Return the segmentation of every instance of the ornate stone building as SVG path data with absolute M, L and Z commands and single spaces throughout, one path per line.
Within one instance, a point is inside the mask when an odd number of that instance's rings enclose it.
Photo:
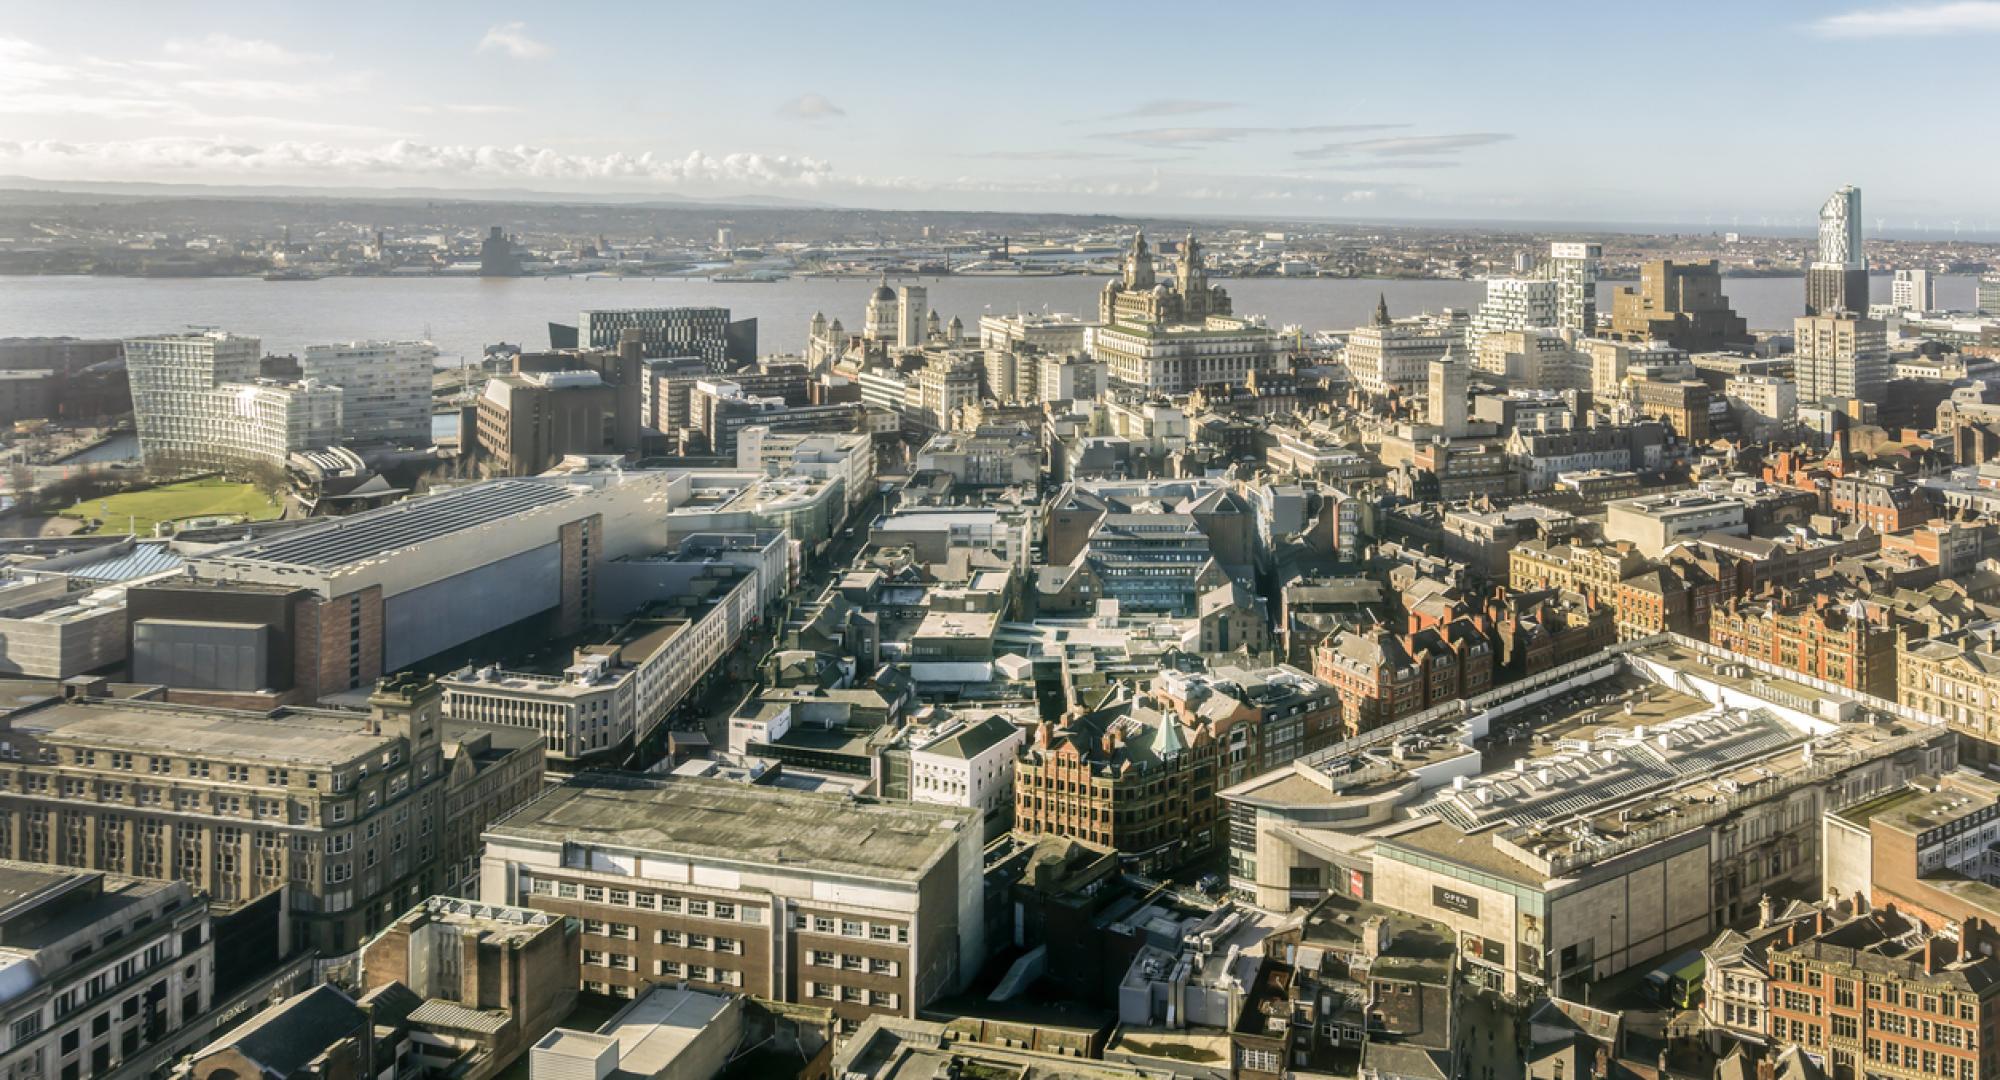
M 1200 245 L 1191 232 L 1183 241 L 1172 279 L 1164 283 L 1157 280 L 1149 248 L 1141 231 L 1134 235 L 1132 246 L 1125 259 L 1122 276 L 1106 284 L 1100 299 L 1100 320 L 1107 324 L 1146 325 L 1202 324 L 1211 315 L 1232 315 L 1231 301 L 1222 286 L 1210 286 Z

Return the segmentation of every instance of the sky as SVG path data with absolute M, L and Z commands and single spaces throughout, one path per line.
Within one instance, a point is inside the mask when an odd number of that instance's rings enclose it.
M 1870 228 L 1999 228 L 2000 85 L 1988 76 L 2000 36 L 2000 2 L 1821 3 L 1684 0 L 1668 5 L 1589 2 L 1145 3 L 1078 2 L 638 3 L 115 3 L 0 0 L 0 174 L 42 179 L 714 197 L 773 196 L 851 207 L 1319 217 L 1341 219 L 1615 222 L 1805 228 L 1831 188 L 1861 185 Z

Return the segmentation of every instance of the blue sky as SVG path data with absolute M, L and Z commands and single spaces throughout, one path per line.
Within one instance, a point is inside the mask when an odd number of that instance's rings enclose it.
M 1807 4 L 1778 2 L 1580 3 L 961 3 L 184 4 L 0 3 L 0 173 L 64 179 L 796 197 L 849 206 L 1461 219 L 1804 224 L 1831 187 L 1854 182 L 1867 191 L 1869 223 L 2000 225 L 1994 198 L 2000 89 L 1989 76 L 2000 33 L 2000 2 Z

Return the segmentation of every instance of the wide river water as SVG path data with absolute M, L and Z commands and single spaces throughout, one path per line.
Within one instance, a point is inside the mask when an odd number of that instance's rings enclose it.
M 574 323 L 580 311 L 593 308 L 699 305 L 727 306 L 736 318 L 758 317 L 760 352 L 801 352 L 811 315 L 818 310 L 858 331 L 872 280 L 801 277 L 767 284 L 715 283 L 702 279 L 382 277 L 331 277 L 315 281 L 267 282 L 259 278 L 150 279 L 73 276 L 0 277 L 0 337 L 50 335 L 111 338 L 211 325 L 261 337 L 268 353 L 296 353 L 309 344 L 372 338 L 428 338 L 439 346 L 441 364 L 478 359 L 486 345 L 502 341 L 545 348 L 547 322 Z M 1393 315 L 1478 304 L 1485 287 L 1477 281 L 1222 278 L 1239 313 L 1264 315 L 1272 326 L 1298 324 L 1310 330 L 1350 328 L 1365 323 L 1383 293 Z M 927 287 L 930 305 L 946 319 L 959 316 L 973 335 L 980 314 L 1021 310 L 1071 312 L 1094 317 L 1101 276 L 900 278 Z M 1726 278 L 1725 292 L 1753 329 L 1787 328 L 1803 306 L 1802 278 Z M 1943 308 L 1966 310 L 1973 305 L 1974 277 L 1939 278 L 1936 301 Z M 1889 288 L 1887 275 L 1874 277 L 1870 295 L 1886 300 Z M 1616 282 L 1600 284 L 1600 309 L 1609 312 Z

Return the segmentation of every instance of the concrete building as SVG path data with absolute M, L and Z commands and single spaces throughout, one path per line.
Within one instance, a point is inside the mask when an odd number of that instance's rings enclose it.
M 1066 354 L 1057 358 L 1044 360 L 1038 367 L 1039 400 L 1047 402 L 1058 401 L 1095 401 L 1104 397 L 1108 382 L 1108 365 L 1103 361 L 1084 354 Z
M 644 741 L 735 648 L 762 615 L 773 586 L 765 580 L 764 552 L 775 552 L 779 578 L 788 579 L 789 541 L 780 533 L 748 538 L 754 558 L 742 565 L 717 560 L 715 546 L 692 537 L 674 557 L 618 561 L 604 567 L 607 586 L 635 601 L 665 595 L 665 605 L 647 605 L 647 615 L 619 626 L 603 643 L 578 647 L 560 672 L 507 670 L 497 665 L 468 667 L 441 679 L 445 717 L 490 725 L 528 728 L 541 738 L 549 759 L 570 765 L 585 759 L 617 761 Z
M 1851 401 L 1881 402 L 1889 376 L 1889 354 L 1886 323 L 1855 314 L 1841 313 L 1798 317 L 1794 322 L 1796 356 L 1794 368 L 1799 402 L 1817 406 L 1831 400 L 1843 403 Z
M 1794 380 L 1772 375 L 1744 375 L 1730 378 L 1725 385 L 1725 395 L 1732 410 L 1736 412 L 1740 429 L 1746 442 L 1763 443 L 1779 441 L 1797 424 L 1798 388 Z
M 1043 455 L 1039 433 L 1019 427 L 982 427 L 972 432 L 946 432 L 932 436 L 914 456 L 913 465 L 918 472 L 938 472 L 950 476 L 955 484 L 967 487 L 1000 487 L 1036 484 L 1041 475 Z
M 1677 264 L 1670 260 L 1656 260 L 1642 265 L 1639 289 L 1621 288 L 1615 296 L 1610 336 L 1615 340 L 1644 344 L 1659 341 L 1687 352 L 1705 352 L 1752 344 L 1745 321 L 1734 313 L 1723 293 L 1719 265 L 1713 260 L 1703 264 Z
M 576 1003 L 582 925 L 541 911 L 432 896 L 403 914 L 365 945 L 360 954 L 357 979 L 365 998 L 389 987 L 407 993 L 420 1003 L 404 1020 L 415 1030 L 411 1056 L 425 1071 L 486 1080 L 510 1065 L 570 1013 Z
M 578 1080 L 583 1077 L 684 1077 L 694 1080 L 724 1075 L 744 1039 L 746 1003 L 742 995 L 705 992 L 663 983 L 622 995 L 635 998 L 594 1033 L 556 1028 L 536 1042 L 529 1053 L 528 1080 Z
M 427 341 L 351 341 L 345 343 L 307 346 L 299 365 L 304 378 L 342 389 L 340 439 L 352 443 L 391 443 L 422 446 L 430 444 L 432 388 L 438 349 Z
M 206 331 L 130 339 L 124 345 L 142 457 L 149 463 L 192 468 L 237 466 L 253 463 L 282 465 L 291 452 L 335 444 L 340 440 L 343 422 L 341 389 L 315 381 L 287 382 L 260 378 L 261 340 L 217 331 Z
M 1712 532 L 1741 536 L 1748 535 L 1745 506 L 1741 501 L 1705 492 L 1687 492 L 1653 495 L 1607 503 L 1604 536 L 1607 541 L 1629 541 L 1646 558 L 1656 558 L 1667 548 L 1682 540 Z
M 145 880 L 88 869 L 48 866 L 0 858 L 0 1030 L 6 1033 L 0 1056 L 0 1073 L 12 1077 L 110 1077 L 215 1007 L 216 977 L 208 901 L 186 882 Z
M 1548 275 L 1557 285 L 1556 326 L 1581 338 L 1595 334 L 1597 319 L 1597 274 L 1602 255 L 1601 245 L 1594 243 L 1562 242 L 1552 242 L 1546 267 Z
M 1891 285 L 1891 306 L 1899 312 L 1925 313 L 1935 309 L 1934 283 L 1929 269 L 1895 269 Z
M 1488 337 L 1507 331 L 1556 327 L 1559 285 L 1556 281 L 1544 278 L 1495 277 L 1486 279 L 1485 297 L 1473 315 L 1463 346 L 1474 357 L 1481 355 L 1481 346 Z
M 699 356 L 710 371 L 721 372 L 756 358 L 756 320 L 731 321 L 729 309 L 714 307 L 681 307 L 677 308 L 607 309 L 583 311 L 578 326 L 578 344 L 587 349 L 617 349 L 627 328 L 638 330 L 645 357 Z
M 1053 357 L 1088 352 L 1091 332 L 1098 325 L 1070 313 L 1033 313 L 1022 311 L 1011 315 L 991 314 L 982 316 L 979 322 L 979 345 L 982 349 L 1012 351 L 1025 344 Z
M 779 431 L 764 425 L 750 425 L 736 432 L 735 448 L 737 468 L 773 476 L 800 475 L 842 482 L 849 509 L 857 508 L 876 494 L 876 458 L 873 439 L 865 433 L 810 433 Z
M 962 709 L 959 714 L 928 734 L 911 742 L 910 753 L 910 798 L 917 802 L 964 807 L 980 812 L 990 837 L 1006 830 L 1012 816 L 1015 758 L 1028 732 L 1000 713 L 979 714 L 976 709 Z
M 927 316 L 932 312 L 928 305 L 926 288 L 919 285 L 905 285 L 898 288 L 897 303 L 897 331 L 895 342 L 899 348 L 910 349 L 922 347 L 927 340 Z
M 0 674 L 60 679 L 105 669 L 122 662 L 127 656 L 128 623 L 123 589 L 114 585 L 94 589 L 89 582 L 58 572 L 8 570 L 0 578 Z
M 1838 188 L 1820 208 L 1816 255 L 1808 268 L 1806 283 L 1806 313 L 1808 317 L 1838 313 L 1862 316 L 1868 311 L 1869 284 L 1862 240 L 1861 191 L 1851 185 Z
M 593 774 L 553 789 L 487 831 L 481 896 L 586 920 L 582 981 L 607 989 L 680 979 L 695 987 L 831 1008 L 850 1033 L 869 1015 L 911 1016 L 938 997 L 959 991 L 985 961 L 982 838 L 978 814 L 970 809 L 870 801 L 705 779 L 643 779 Z
M 486 634 L 531 619 L 543 619 L 556 635 L 575 633 L 594 619 L 623 613 L 617 602 L 600 603 L 600 576 L 604 562 L 666 547 L 668 532 L 659 509 L 672 479 L 661 473 L 601 474 L 593 482 L 515 478 L 482 482 L 212 550 L 190 561 L 188 576 L 128 587 L 134 677 L 143 681 L 215 695 L 212 700 L 253 707 L 303 701 L 371 685 L 379 677 Z
M 1426 386 L 1430 362 L 1447 354 L 1455 342 L 1462 340 L 1463 329 L 1425 317 L 1392 321 L 1383 298 L 1371 323 L 1350 332 L 1341 360 L 1357 389 L 1380 396 L 1396 392 L 1408 397 L 1418 396 Z
M 912 414 L 924 428 L 934 431 L 944 431 L 956 428 L 964 411 L 977 406 L 984 396 L 983 387 L 984 366 L 980 356 L 974 353 L 959 351 L 935 356 L 915 373 L 919 404 Z
M 1711 941 L 1718 930 L 1754 914 L 1762 894 L 1818 887 L 1820 812 L 1861 802 L 1953 761 L 1955 737 L 1926 720 L 1879 712 L 1894 703 L 1808 687 L 1774 672 L 1745 671 L 1723 654 L 1681 639 L 1657 638 L 1604 650 L 1533 679 L 1418 716 L 1223 792 L 1232 820 L 1232 880 L 1261 906 L 1287 911 L 1301 892 L 1328 889 L 1450 926 L 1469 980 L 1507 992 L 1536 990 L 1567 997 L 1586 984 Z M 1543 747 L 1483 765 L 1482 739 L 1530 708 L 1554 717 L 1537 723 Z
M 1429 365 L 1429 374 L 1426 397 L 1429 423 L 1448 439 L 1466 434 L 1469 405 L 1467 396 L 1469 376 L 1468 365 L 1448 352 Z
M 477 402 L 475 442 L 489 475 L 531 475 L 546 471 L 568 454 L 627 455 L 638 453 L 648 379 L 638 330 L 633 330 L 620 341 L 616 350 L 569 350 L 516 356 L 513 373 L 488 380 Z
M 87 696 L 87 686 L 70 686 L 66 698 L 35 701 L 0 718 L 6 738 L 0 857 L 189 882 L 218 904 L 234 908 L 284 886 L 288 896 L 281 940 L 335 956 L 350 952 L 389 921 L 411 892 L 461 891 L 477 858 L 477 832 L 488 820 L 527 799 L 541 787 L 541 758 L 534 742 L 442 723 L 436 687 L 404 680 L 379 687 L 366 714 L 299 710 L 259 714 Z

